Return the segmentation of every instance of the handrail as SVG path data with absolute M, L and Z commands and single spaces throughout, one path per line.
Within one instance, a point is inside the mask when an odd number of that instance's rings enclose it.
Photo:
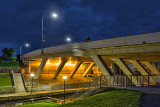
M 21 70 L 21 75 L 24 86 L 25 89 L 27 93 L 28 91 L 26 85 L 24 76 L 22 71 Z
M 83 87 L 79 90 L 69 97 L 64 101 L 63 100 L 62 104 L 66 101 L 74 96 L 78 93 L 80 92 L 87 87 L 88 87 L 95 81 L 100 78 L 102 77 L 100 76 L 96 78 L 88 84 Z M 78 97 L 80 97 L 84 95 L 85 93 L 82 95 Z M 89 90 L 90 90 L 90 89 L 89 88 Z M 88 91 L 87 90 L 87 92 L 88 92 Z
M 136 84 L 132 81 L 134 77 L 134 80 L 138 80 L 137 81 L 139 85 L 137 86 L 142 86 L 146 85 L 144 86 L 156 85 L 158 83 L 160 83 L 160 75 L 120 75 L 108 76 L 102 75 L 96 78 L 92 81 L 73 94 L 65 100 L 62 103 L 62 104 L 68 101 L 74 101 L 75 99 L 78 100 L 79 98 L 83 98 L 93 93 L 92 92 L 94 92 L 95 87 L 97 90 L 97 86 L 101 87 L 101 86 L 117 88 L 127 88 L 127 86 L 134 86 L 138 84 Z M 97 81 L 96 84 L 91 85 L 96 81 Z M 109 81 L 109 85 L 108 83 Z M 153 84 L 154 82 L 155 84 Z M 93 91 L 92 90 L 93 88 Z

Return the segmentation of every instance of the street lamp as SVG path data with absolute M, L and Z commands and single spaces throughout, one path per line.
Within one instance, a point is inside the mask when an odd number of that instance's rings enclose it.
M 64 75 L 63 77 L 64 81 L 64 105 L 65 103 L 65 79 L 68 77 Z
M 49 15 L 51 14 L 46 14 L 42 16 L 42 27 L 41 25 L 42 29 L 42 30 L 41 34 L 42 32 L 41 37 L 41 54 L 45 53 L 43 51 L 43 44 L 45 41 L 43 38 L 43 27 L 44 17 Z M 53 13 L 52 16 L 53 18 L 57 18 L 59 16 L 55 13 Z
M 31 78 L 31 83 L 32 83 L 31 87 L 31 91 L 30 96 L 32 94 L 33 84 L 33 80 L 34 74 L 32 73 L 30 74 Z
M 22 53 L 22 49 L 23 45 L 21 45 L 20 48 L 20 58 L 21 60 Z M 24 45 L 26 48 L 30 47 L 30 45 L 31 44 L 27 43 Z

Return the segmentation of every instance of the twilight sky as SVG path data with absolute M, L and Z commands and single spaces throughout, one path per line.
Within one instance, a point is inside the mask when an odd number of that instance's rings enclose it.
M 66 37 L 72 38 L 72 42 L 76 42 L 83 41 L 90 35 L 92 40 L 99 39 L 104 39 L 109 37 L 116 36 L 131 34 L 136 33 L 160 30 L 160 0 L 1 0 L 0 3 L 0 50 L 5 47 L 9 48 L 13 48 L 16 50 L 16 54 L 19 54 L 19 47 L 25 43 L 30 43 L 31 47 L 27 49 L 23 46 L 23 54 L 27 52 L 35 50 L 40 48 L 41 36 L 41 17 L 45 14 L 51 14 L 54 12 L 58 14 L 58 19 L 55 19 L 50 16 L 45 17 L 44 22 L 44 38 L 46 42 L 43 47 L 53 46 L 67 43 L 65 42 Z

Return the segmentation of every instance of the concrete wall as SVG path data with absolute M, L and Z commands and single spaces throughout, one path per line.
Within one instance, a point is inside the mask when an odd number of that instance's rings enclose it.
M 64 83 L 63 78 L 64 75 L 68 76 L 67 77 L 66 82 L 66 84 L 79 83 L 86 82 L 90 82 L 96 78 L 97 77 L 103 74 L 101 73 L 93 73 L 95 74 L 90 74 L 86 77 L 83 77 L 83 74 L 76 74 L 72 77 L 74 78 L 69 78 L 70 74 L 60 74 L 59 75 L 57 79 L 53 79 L 54 74 L 41 74 L 40 78 L 38 80 L 34 80 L 33 86 L 36 87 L 50 85 L 55 85 L 62 84 Z M 27 86 L 31 86 L 31 79 L 30 74 L 24 74 L 25 79 L 26 83 Z
M 6 67 L 0 67 L 0 73 L 12 73 L 12 71 L 15 73 L 21 72 L 19 71 L 22 69 L 18 68 Z
M 56 90 L 54 91 L 59 90 L 64 90 L 64 84 L 60 84 L 56 85 L 50 85 L 46 86 L 34 87 L 33 86 L 32 91 L 49 91 L 54 90 L 52 91 Z M 90 82 L 84 82 L 82 83 L 77 83 L 65 84 L 65 88 L 68 89 L 82 88 L 83 87 L 89 83 Z M 31 91 L 31 87 L 27 87 L 27 90 L 30 91 Z

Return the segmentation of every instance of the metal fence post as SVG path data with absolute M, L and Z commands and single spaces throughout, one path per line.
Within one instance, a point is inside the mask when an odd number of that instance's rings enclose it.
M 127 90 L 127 74 L 125 77 L 125 87 Z
M 132 75 L 131 76 L 131 82 L 130 80 L 131 83 L 130 83 L 132 87 Z
M 101 87 L 101 75 L 100 77 L 100 89 Z
M 118 82 L 119 78 L 118 77 L 120 76 L 117 76 L 117 88 L 119 84 L 119 80 Z

